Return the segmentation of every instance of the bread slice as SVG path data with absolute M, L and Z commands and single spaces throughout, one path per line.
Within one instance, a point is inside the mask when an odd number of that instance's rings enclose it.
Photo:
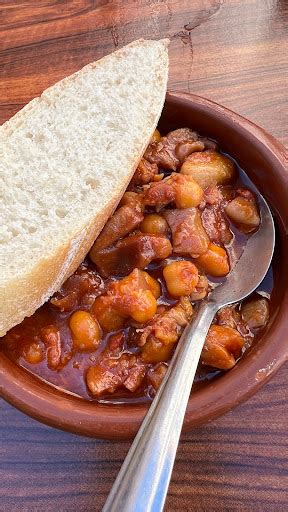
M 168 71 L 168 40 L 154 41 L 139 40 L 89 65 L 44 91 L 41 97 L 34 99 L 0 128 L 0 194 L 1 198 L 0 255 L 0 336 L 31 314 L 47 300 L 76 269 L 89 250 L 93 242 L 116 207 L 139 162 L 157 124 L 164 103 Z

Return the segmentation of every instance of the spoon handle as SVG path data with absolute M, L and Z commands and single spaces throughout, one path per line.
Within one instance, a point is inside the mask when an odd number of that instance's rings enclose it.
M 207 333 L 218 307 L 214 302 L 200 303 L 197 315 L 183 333 L 165 377 L 141 426 L 127 455 L 109 495 L 102 512 L 161 512 L 164 506 L 166 496 L 174 463 L 186 409 L 193 381 Z

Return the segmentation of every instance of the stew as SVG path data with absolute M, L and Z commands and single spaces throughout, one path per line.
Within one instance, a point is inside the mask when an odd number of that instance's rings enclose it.
M 162 136 L 156 131 L 117 209 L 100 234 L 86 259 L 55 295 L 33 315 L 14 328 L 1 341 L 1 351 L 18 364 L 53 384 L 89 399 L 120 401 L 140 401 L 152 399 L 160 385 L 183 329 L 191 321 L 200 301 L 206 298 L 210 291 L 224 280 L 239 257 L 247 240 L 259 226 L 260 220 L 256 196 L 243 184 L 237 163 L 220 151 L 216 143 L 187 128 L 180 128 Z M 231 369 L 267 324 L 269 319 L 269 307 L 268 294 L 257 294 L 242 303 L 223 308 L 216 316 L 207 336 L 197 374 L 197 382 L 208 381 Z

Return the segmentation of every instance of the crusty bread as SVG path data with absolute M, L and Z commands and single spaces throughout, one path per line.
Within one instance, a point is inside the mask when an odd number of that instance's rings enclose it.
M 1 265 L 0 288 L 0 336 L 31 314 L 47 300 L 76 269 L 86 254 L 108 218 L 116 207 L 142 155 L 157 124 L 164 102 L 167 83 L 168 67 L 167 40 L 155 41 L 139 40 L 89 65 L 46 90 L 40 97 L 33 100 L 0 128 L 0 193 L 1 197 L 0 258 Z

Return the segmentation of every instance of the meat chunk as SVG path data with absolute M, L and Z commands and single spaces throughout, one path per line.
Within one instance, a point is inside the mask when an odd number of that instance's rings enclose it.
M 136 267 L 130 275 L 118 281 L 115 281 L 111 283 L 107 290 L 107 294 L 110 300 L 110 304 L 120 313 L 132 317 L 136 322 L 144 323 L 151 319 L 157 311 L 157 304 L 153 288 L 151 289 L 150 281 L 146 279 L 145 272 L 143 272 Z
M 151 181 L 152 181 L 156 174 L 158 174 L 158 168 L 157 164 L 149 162 L 149 161 L 144 158 L 142 158 L 135 172 L 131 182 L 132 185 L 142 185 L 147 184 Z
M 110 339 L 107 347 L 104 352 L 100 355 L 95 365 L 88 368 L 86 375 L 86 382 L 89 390 L 93 396 L 100 396 L 106 393 L 114 393 L 119 387 L 124 387 L 133 393 L 140 386 L 145 374 L 145 366 L 140 357 L 130 353 L 123 353 L 123 332 L 114 336 Z
M 154 389 L 154 391 L 158 390 L 166 374 L 168 367 L 165 363 L 160 363 L 155 366 L 155 367 L 150 369 L 147 373 L 147 378 L 148 384 L 150 384 Z
M 193 257 L 197 257 L 207 252 L 209 244 L 209 238 L 203 226 L 199 211 L 195 208 L 168 210 L 164 215 L 172 231 L 173 245 L 173 250 L 176 254 L 189 255 Z
M 204 275 L 200 275 L 199 278 L 197 285 L 193 293 L 190 295 L 190 299 L 192 302 L 201 300 L 205 298 L 208 294 L 209 290 L 209 283 L 207 277 Z
M 220 204 L 223 199 L 223 195 L 222 192 L 219 187 L 211 185 L 207 187 L 204 191 L 204 200 L 206 204 L 213 205 Z
M 137 322 L 144 323 L 148 321 L 153 317 L 157 310 L 157 305 L 156 298 L 159 292 L 159 284 L 145 272 L 135 268 L 130 275 L 118 281 L 114 281 L 107 287 L 107 294 L 97 298 L 92 308 L 93 313 L 99 322 L 106 330 L 110 330 L 109 327 L 110 323 L 113 325 L 122 319 L 130 317 Z M 120 314 L 120 319 L 116 317 Z
M 99 251 L 94 251 L 92 260 L 96 265 L 100 273 L 104 276 L 123 275 L 127 275 L 135 268 L 144 269 L 152 260 L 159 259 L 163 259 L 169 256 L 172 251 L 172 246 L 168 239 L 164 236 L 149 234 L 145 234 L 139 233 L 123 239 L 116 244 L 116 246 L 103 249 Z
M 155 338 L 162 343 L 165 344 L 175 343 L 178 339 L 184 328 L 188 324 L 192 317 L 193 311 L 192 305 L 187 297 L 182 297 L 176 306 L 170 308 L 159 315 L 155 318 L 146 326 L 141 334 L 138 342 L 139 346 L 143 346 L 150 340 Z
M 90 252 L 90 257 L 93 261 L 94 254 L 103 249 L 112 245 L 116 241 L 125 236 L 135 229 L 142 221 L 144 217 L 140 206 L 136 203 L 131 205 L 127 204 L 120 207 L 108 221 L 95 242 Z
M 145 190 L 144 195 L 144 201 L 145 205 L 162 207 L 174 201 L 176 197 L 176 192 L 170 176 L 161 181 L 153 183 Z
M 225 217 L 223 210 L 219 204 L 215 205 L 207 206 L 202 212 L 201 217 L 204 228 L 212 242 L 224 244 L 224 245 L 229 244 L 232 239 L 232 234 L 229 228 L 228 220 Z
M 174 345 L 178 340 L 184 329 L 191 319 L 193 313 L 193 309 L 189 300 L 187 297 L 182 297 L 177 305 L 165 311 L 151 321 L 144 329 L 139 338 L 138 343 L 142 348 L 142 359 L 147 362 L 153 363 L 166 361 L 170 359 L 174 349 Z
M 98 273 L 87 268 L 85 264 L 82 264 L 72 276 L 68 278 L 61 288 L 50 300 L 51 305 L 58 308 L 63 312 L 67 312 L 72 310 L 77 306 L 91 302 L 103 291 L 103 282 Z
M 195 141 L 187 140 L 189 141 L 178 143 L 175 149 L 175 154 L 179 161 L 180 165 L 181 165 L 188 156 L 194 152 L 204 151 L 205 146 L 203 142 L 199 140 Z
M 211 139 L 210 139 L 206 137 L 199 137 L 199 141 L 201 141 L 204 145 L 205 150 L 209 150 L 218 151 L 219 147 L 217 143 Z
M 144 193 L 144 201 L 145 205 L 162 207 L 172 202 L 175 202 L 177 208 L 184 208 L 195 207 L 199 205 L 203 199 L 204 193 L 202 189 L 192 177 L 174 173 L 158 183 L 152 183 L 149 188 L 146 189 Z
M 217 325 L 218 324 L 222 326 L 227 326 L 238 330 L 237 328 L 239 324 L 241 321 L 241 317 L 239 311 L 235 310 L 235 306 L 228 306 L 221 308 L 218 312 L 216 317 L 217 321 Z
M 166 136 L 162 137 L 158 143 L 150 144 L 145 152 L 144 156 L 149 162 L 157 164 L 161 168 L 175 170 L 180 166 L 181 161 L 178 157 L 182 158 L 181 151 L 177 155 L 177 146 L 188 142 L 193 143 L 198 141 L 198 134 L 190 129 L 188 128 L 182 128 L 169 132 Z M 187 148 L 186 146 L 185 154 L 187 154 Z M 191 153 L 193 150 L 193 146 L 191 148 Z M 202 148 L 202 143 L 200 147 Z
M 61 340 L 60 333 L 55 326 L 47 326 L 46 328 L 42 328 L 41 333 L 41 338 L 43 342 L 46 347 L 46 354 L 48 367 L 53 370 L 57 370 L 61 363 Z
M 216 321 L 218 325 L 230 327 L 238 331 L 242 337 L 246 339 L 251 337 L 251 333 L 247 325 L 244 321 L 236 306 L 227 306 L 220 309 L 216 316 Z
M 124 354 L 118 359 L 105 359 L 105 361 L 100 361 L 97 365 L 88 368 L 86 375 L 86 380 L 89 391 L 91 392 L 93 396 L 99 396 L 108 393 L 112 393 L 122 386 L 132 392 L 136 391 L 140 385 L 145 375 L 145 366 L 141 359 L 131 354 Z
M 125 206 L 127 205 L 136 209 L 137 210 L 141 211 L 143 214 L 144 210 L 144 206 L 142 193 L 138 192 L 128 191 L 126 191 L 123 196 L 119 204 L 119 207 Z
M 244 322 L 246 324 L 251 328 L 254 329 L 265 327 L 268 322 L 269 318 L 269 309 L 268 300 L 262 297 L 257 299 L 250 300 L 242 305 L 241 311 L 241 315 Z
M 212 325 L 209 330 L 201 356 L 202 362 L 206 365 L 225 370 L 231 369 L 236 364 L 236 360 L 240 357 L 242 349 L 244 345 L 244 340 L 237 330 L 227 326 Z

